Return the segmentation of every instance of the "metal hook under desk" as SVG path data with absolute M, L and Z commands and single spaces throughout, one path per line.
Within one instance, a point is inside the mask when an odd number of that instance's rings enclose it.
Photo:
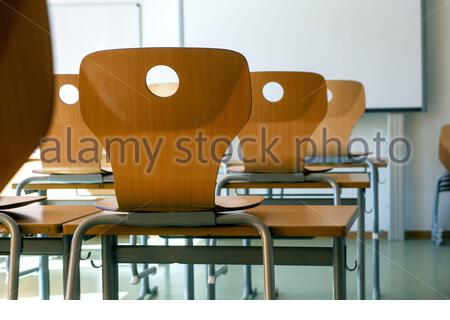
M 358 266 L 358 263 L 356 259 L 354 262 L 354 266 L 351 268 L 348 267 L 347 262 L 347 246 L 345 246 L 345 268 L 347 271 L 352 272 L 356 270 Z

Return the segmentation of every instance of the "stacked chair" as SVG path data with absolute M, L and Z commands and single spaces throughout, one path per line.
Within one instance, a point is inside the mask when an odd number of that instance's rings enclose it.
M 270 192 L 272 188 L 295 188 L 300 189 L 317 188 L 317 182 L 323 182 L 322 187 L 334 189 L 334 205 L 340 205 L 342 177 L 325 173 L 332 168 L 312 166 L 308 167 L 305 163 L 312 142 L 316 145 L 314 157 L 322 157 L 324 153 L 316 152 L 320 145 L 313 134 L 325 125 L 333 138 L 341 140 L 343 147 L 347 145 L 353 127 L 364 112 L 364 95 L 360 85 L 356 86 L 354 82 L 338 81 L 326 81 L 318 74 L 303 72 L 253 72 L 251 76 L 252 80 L 252 114 L 249 121 L 239 135 L 244 166 L 229 166 L 227 175 L 218 183 L 217 194 L 221 193 L 222 189 L 237 188 L 245 190 L 246 194 L 252 189 L 269 188 L 268 200 L 272 203 L 283 203 L 283 190 L 279 200 Z M 283 95 L 279 101 L 269 101 L 263 94 L 265 85 L 273 82 L 279 83 L 284 90 Z M 244 268 L 244 282 L 243 298 L 248 299 L 255 295 L 256 289 L 251 286 L 251 267 L 247 264 Z M 360 262 L 360 298 L 364 298 L 364 262 Z M 276 140 L 273 150 L 274 158 L 260 152 L 264 149 L 263 144 L 268 145 Z M 335 93 L 333 104 L 327 104 L 327 87 Z M 209 299 L 215 297 L 215 282 L 208 284 Z M 359 235 L 364 234 L 364 216 L 360 214 Z M 364 259 L 364 248 L 362 244 L 358 247 L 360 259 Z M 364 206 L 363 193 L 358 193 L 359 206 Z M 212 264 L 209 268 L 209 277 L 216 276 L 214 267 Z M 308 204 L 304 194 L 298 204 Z M 244 246 L 250 245 L 250 239 L 244 239 Z M 329 155 L 336 155 L 338 150 L 330 150 Z M 349 126 L 341 125 L 349 122 Z
M 439 178 L 437 185 L 436 195 L 433 214 L 432 225 L 432 240 L 435 245 L 441 245 L 443 241 L 443 230 L 439 223 L 438 215 L 439 209 L 439 199 L 440 193 L 450 191 L 450 129 L 450 125 L 444 125 L 441 130 L 439 142 L 439 158 L 441 162 L 447 171 L 444 175 Z
M 78 75 L 74 74 L 58 74 L 54 76 L 55 82 L 55 87 L 54 112 L 47 135 L 41 141 L 40 145 L 42 169 L 32 171 L 39 175 L 29 177 L 19 183 L 16 189 L 16 194 L 21 195 L 23 189 L 28 185 L 32 186 L 33 182 L 37 182 L 47 184 L 51 187 L 70 187 L 71 185 L 86 184 L 100 184 L 106 182 L 112 182 L 111 171 L 102 169 L 102 146 L 83 121 L 81 116 L 79 100 L 70 105 L 62 100 L 59 89 L 68 84 L 78 89 Z
M 1 37 L 0 83 L 2 100 L 0 111 L 0 138 L 2 163 L 0 173 L 0 184 L 3 188 L 31 154 L 47 131 L 52 114 L 53 98 L 53 81 L 51 47 L 48 20 L 45 1 L 35 0 L 23 0 L 21 1 L 7 1 L 0 4 L 0 18 L 2 22 Z M 17 299 L 19 286 L 19 263 L 21 254 L 43 253 L 48 254 L 60 254 L 67 258 L 62 252 L 63 242 L 69 239 L 61 237 L 62 223 L 100 211 L 93 206 L 62 206 L 58 207 L 29 205 L 33 203 L 45 201 L 46 197 L 16 197 L 0 197 L 0 221 L 2 225 L 2 232 L 10 234 L 10 238 L 0 238 L 2 242 L 2 253 L 9 255 L 8 299 Z M 55 238 L 51 240 L 44 237 L 36 238 L 37 234 L 49 235 Z M 51 245 L 57 241 L 62 243 L 57 249 Z
M 251 117 L 252 88 L 247 63 L 240 54 L 228 50 L 183 48 L 145 48 L 103 51 L 91 54 L 84 58 L 80 72 L 80 97 L 83 120 L 103 144 L 108 138 L 135 139 L 140 149 L 157 150 L 156 162 L 134 161 L 134 149 L 126 149 L 124 155 L 117 149 L 112 148 L 109 155 L 114 173 L 116 197 L 97 202 L 97 207 L 105 211 L 64 225 L 64 233 L 74 233 L 72 246 L 66 298 L 72 299 L 80 297 L 76 287 L 80 256 L 81 242 L 85 234 L 102 236 L 103 292 L 106 299 L 118 299 L 117 264 L 123 262 L 144 262 L 215 263 L 228 255 L 213 254 L 222 250 L 240 250 L 234 247 L 162 247 L 122 246 L 117 244 L 117 235 L 150 234 L 164 236 L 188 236 L 212 239 L 228 236 L 246 238 L 259 234 L 262 239 L 262 259 L 253 260 L 254 248 L 244 247 L 251 255 L 233 254 L 234 263 L 245 264 L 245 258 L 264 265 L 265 299 L 274 299 L 273 243 L 270 228 L 276 233 L 297 237 L 316 234 L 334 237 L 334 245 L 330 251 L 326 250 L 327 260 L 335 269 L 335 298 L 345 299 L 345 234 L 356 217 L 357 208 L 353 206 L 344 207 L 338 206 L 308 207 L 301 209 L 297 206 L 258 206 L 264 198 L 256 196 L 223 197 L 215 195 L 216 181 L 221 158 L 231 142 Z M 144 81 L 147 70 L 156 65 L 168 65 L 176 71 L 180 79 L 179 89 L 172 96 L 162 97 L 150 93 Z M 180 142 L 184 149 L 191 148 L 193 157 L 187 161 L 180 153 Z M 197 148 L 194 142 L 200 133 L 205 140 L 203 149 Z M 282 262 L 292 264 L 295 254 L 283 255 Z M 316 76 L 315 85 L 323 83 L 323 78 Z M 202 160 L 197 156 L 201 149 L 205 153 Z M 199 250 L 208 250 L 202 254 L 194 253 Z M 317 210 L 322 213 L 309 218 Z M 290 248 L 276 248 L 281 252 Z M 244 228 L 239 225 L 247 225 L 252 228 Z

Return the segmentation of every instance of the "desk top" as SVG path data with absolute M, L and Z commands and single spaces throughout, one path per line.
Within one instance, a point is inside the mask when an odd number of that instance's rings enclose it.
M 367 164 L 363 162 L 357 163 L 349 163 L 341 162 L 343 163 L 329 162 L 325 162 L 323 163 L 309 163 L 305 164 L 306 169 L 307 168 L 315 169 L 322 168 L 367 168 Z M 388 165 L 388 159 L 386 158 L 381 159 L 381 161 L 374 159 L 370 158 L 374 163 L 376 167 L 381 168 L 386 168 Z M 244 164 L 240 161 L 231 161 L 227 163 L 227 166 L 241 166 Z
M 262 205 L 255 208 L 249 209 L 243 212 L 254 215 L 258 217 L 270 228 L 271 232 L 274 237 L 336 237 L 345 236 L 350 229 L 356 218 L 358 211 L 356 206 L 292 206 L 286 205 L 284 206 Z M 102 234 L 125 235 L 141 235 L 180 236 L 207 237 L 249 237 L 258 236 L 257 231 L 251 227 L 241 226 L 195 227 L 197 228 L 181 227 L 132 227 L 116 225 L 115 226 L 101 225 L 90 229 L 87 234 L 96 235 Z M 84 219 L 77 219 L 64 224 L 63 229 L 64 234 L 73 234 L 76 228 Z
M 97 212 L 102 211 L 94 206 L 36 206 L 27 206 L 15 209 L 5 210 L 0 210 L 15 220 L 18 224 L 20 229 L 23 233 L 36 234 L 43 233 L 41 234 L 55 235 L 62 234 L 63 224 L 77 219 L 82 218 Z M 0 224 L 0 233 L 6 233 L 8 232 L 3 225 Z
M 246 189 L 269 188 L 300 189 L 329 189 L 330 185 L 325 182 L 310 182 L 288 183 L 278 183 L 280 182 L 273 183 L 251 182 L 231 182 L 226 185 L 225 188 L 233 189 L 237 189 L 241 188 Z M 363 189 L 370 188 L 370 179 L 368 173 L 324 173 L 328 176 L 336 181 L 341 188 L 346 189 Z

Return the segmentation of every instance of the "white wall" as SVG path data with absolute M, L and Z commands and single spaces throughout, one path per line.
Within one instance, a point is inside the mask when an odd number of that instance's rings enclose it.
M 406 136 L 412 141 L 415 152 L 414 157 L 406 169 L 406 195 L 405 199 L 406 209 L 406 230 L 429 230 L 431 223 L 431 215 L 435 193 L 435 186 L 438 178 L 444 172 L 444 168 L 440 163 L 438 157 L 438 139 L 441 126 L 450 122 L 450 4 L 444 0 L 426 0 L 426 6 L 428 18 L 426 19 L 427 55 L 426 66 L 427 70 L 428 102 L 428 113 L 406 114 L 405 121 Z M 450 217 L 450 194 L 442 196 L 440 213 L 442 217 Z M 446 229 L 450 230 L 450 218 L 444 220 Z

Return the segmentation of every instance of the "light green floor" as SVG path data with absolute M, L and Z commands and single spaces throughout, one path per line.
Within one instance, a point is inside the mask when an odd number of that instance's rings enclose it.
M 433 246 L 430 241 L 420 240 L 400 241 L 396 242 L 383 240 L 381 244 L 381 290 L 383 299 L 447 299 L 450 295 L 450 244 L 438 247 Z M 331 268 L 325 267 L 276 267 L 276 282 L 279 289 L 279 299 L 332 299 L 332 275 Z M 183 265 L 158 265 L 158 274 L 151 278 L 151 284 L 159 287 L 158 299 L 183 299 L 184 280 Z M 242 290 L 242 268 L 238 266 L 230 266 L 228 274 L 218 279 L 217 294 L 217 299 L 240 299 Z M 101 269 L 93 269 L 88 261 L 83 261 L 81 274 L 82 280 L 82 299 L 101 299 Z M 51 274 L 51 299 L 62 299 L 62 281 L 61 260 L 53 257 L 50 262 Z M 130 265 L 120 265 L 120 299 L 133 299 L 138 295 L 139 287 L 129 285 L 130 275 Z M 20 298 L 37 298 L 38 287 L 37 274 L 32 274 L 21 279 L 20 286 Z M 195 267 L 196 293 L 196 299 L 205 299 L 205 265 L 199 265 Z M 356 298 L 356 272 L 348 272 L 347 280 L 348 296 L 351 300 Z M 254 283 L 258 288 L 260 293 L 257 298 L 262 299 L 262 283 L 261 267 L 254 266 Z M 367 298 L 371 298 L 371 257 L 369 251 L 366 258 L 367 268 Z M 348 240 L 348 264 L 353 265 L 355 253 L 355 241 Z M 31 257 L 22 258 L 22 269 L 36 265 L 36 259 Z M 98 245 L 92 244 L 87 246 L 84 251 L 93 251 L 93 256 L 98 258 Z M 327 240 L 319 239 L 308 241 L 303 241 L 304 245 L 327 244 Z M 4 283 L 5 272 L 2 268 L 0 275 L 0 283 Z M 2 286 L 1 295 L 4 297 L 6 287 Z M 289 242 L 283 241 L 276 244 L 289 245 Z M 367 244 L 367 250 L 370 251 L 370 240 Z M 96 260 L 97 265 L 101 262 Z

